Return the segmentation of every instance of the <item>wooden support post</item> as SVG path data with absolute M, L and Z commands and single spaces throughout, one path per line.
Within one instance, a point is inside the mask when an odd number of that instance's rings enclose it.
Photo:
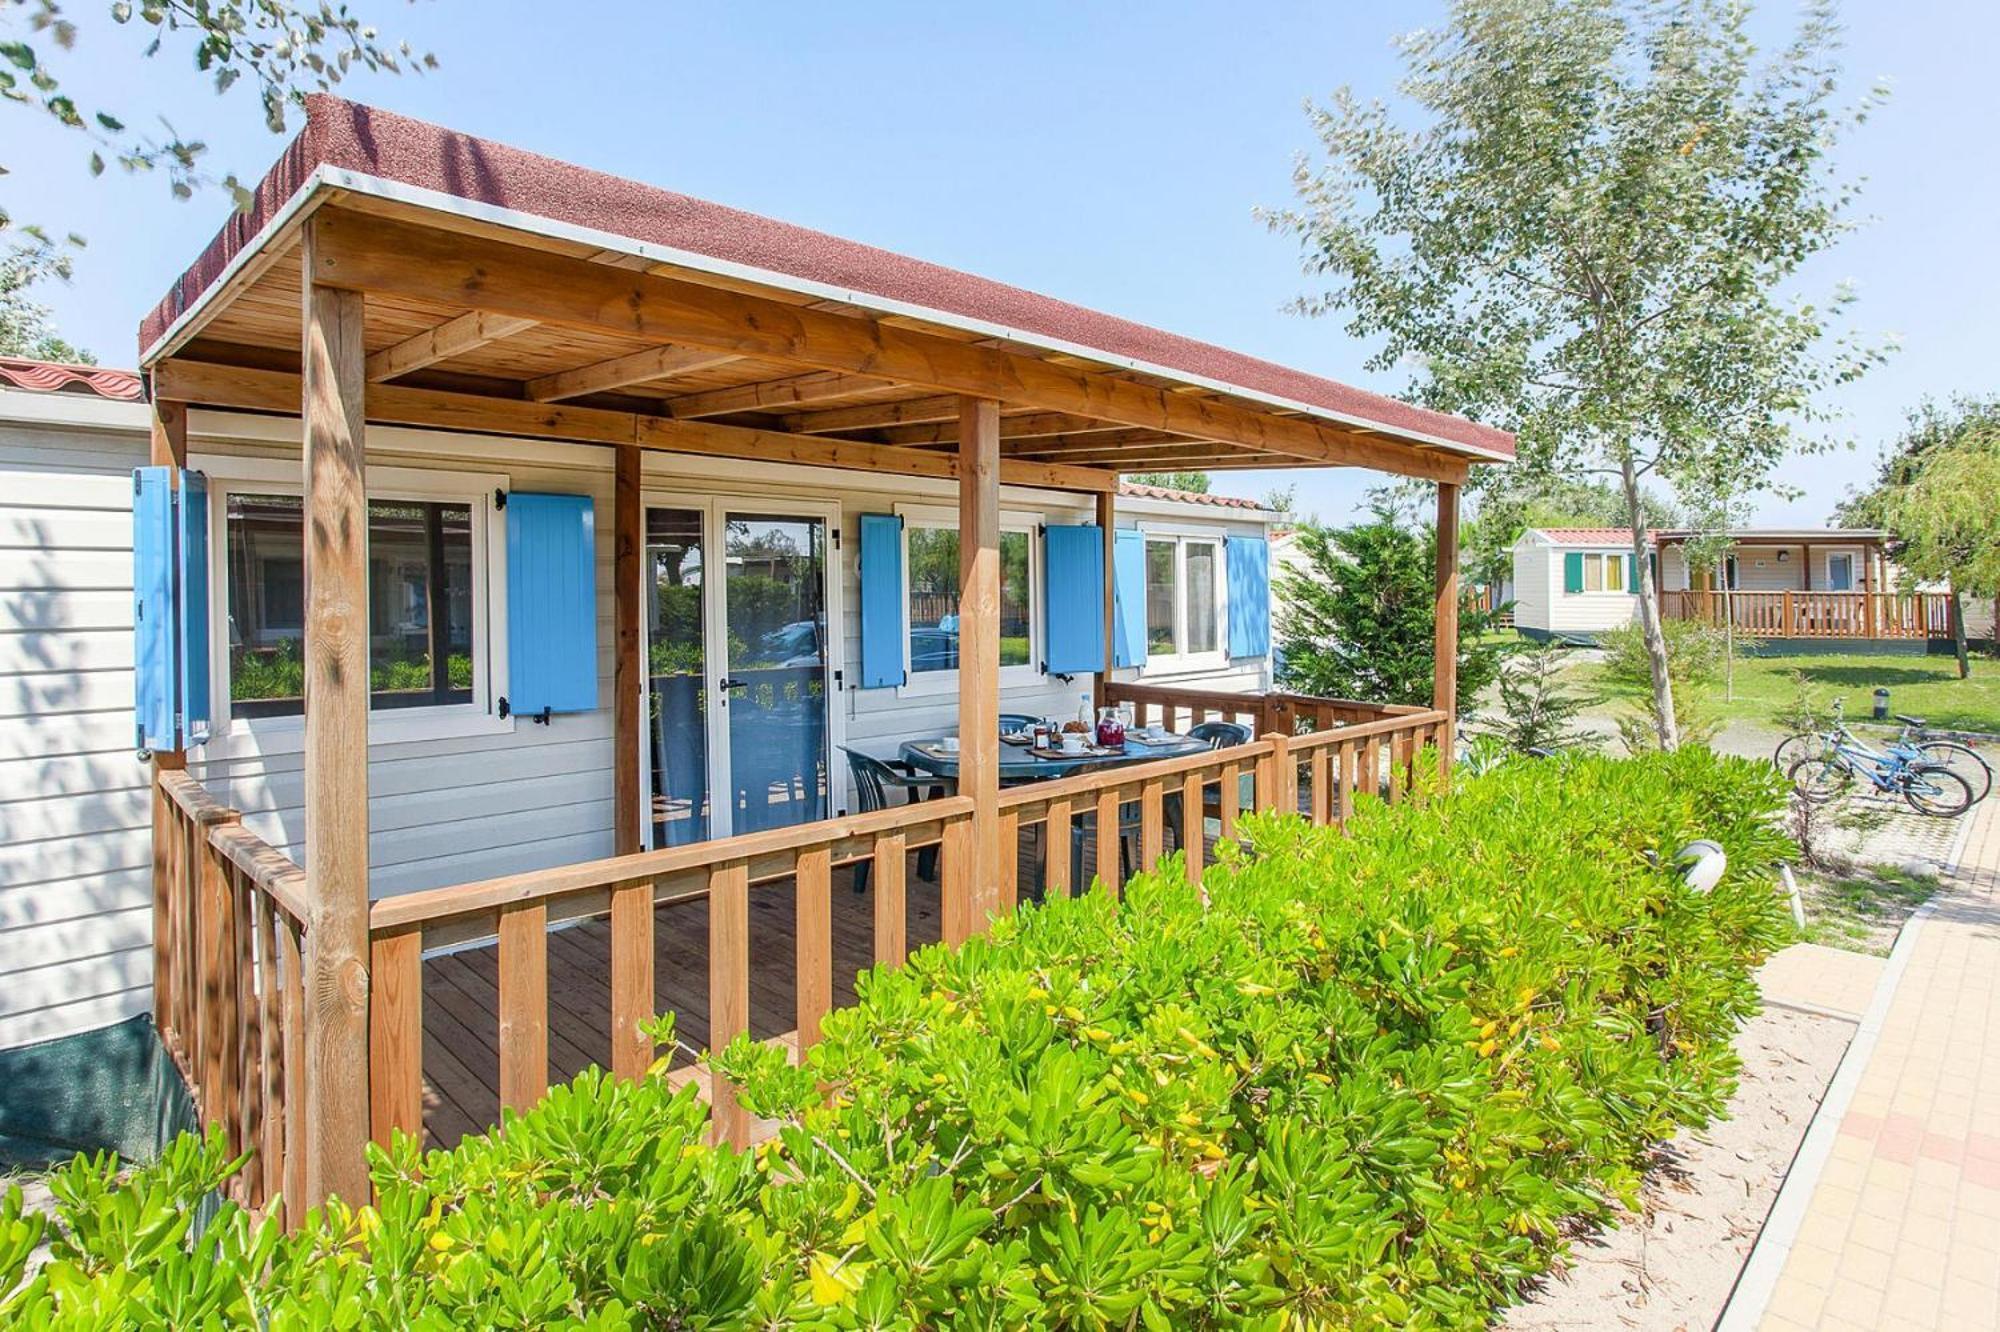
M 1096 501 L 1096 520 L 1101 532 L 1103 576 L 1104 663 L 1096 678 L 1096 702 L 1099 707 L 1106 706 L 1106 693 L 1115 660 L 1115 637 L 1117 630 L 1115 557 L 1116 553 L 1116 517 L 1115 490 L 1098 493 Z
M 640 851 L 642 823 L 640 777 L 644 693 L 646 688 L 642 638 L 642 569 L 644 541 L 639 449 L 630 445 L 616 448 L 614 491 L 614 853 L 624 855 Z
M 1863 632 L 1865 637 L 1872 640 L 1878 636 L 1878 600 L 1879 590 L 1875 564 L 1875 548 L 1871 545 L 1863 547 L 1861 581 L 1863 597 Z M 1996 625 L 2000 625 L 2000 619 L 1996 619 Z
M 1439 746 L 1440 780 L 1449 783 L 1457 718 L 1457 679 L 1459 622 L 1459 486 L 1451 483 L 1438 484 L 1436 535 L 1434 674 L 1433 707 L 1448 714 L 1444 743 Z
M 998 909 L 999 861 L 999 703 L 998 684 L 1000 589 L 998 479 L 999 471 L 999 404 L 994 400 L 968 397 L 960 401 L 959 468 L 960 472 L 959 729 L 961 751 L 959 793 L 973 799 L 966 872 L 946 878 L 947 895 L 942 905 L 944 941 L 955 946 L 983 928 Z
M 616 1075 L 635 1080 L 645 1075 L 655 1056 L 654 1042 L 639 1025 L 655 1016 L 655 920 L 652 881 L 643 879 L 617 885 L 611 892 L 611 977 L 610 984 L 612 1069 Z
M 373 940 L 370 979 L 371 1135 L 378 1144 L 387 1147 L 395 1130 L 422 1138 L 422 1018 L 421 929 L 409 929 Z
M 164 1036 L 173 1025 L 174 986 L 190 984 L 190 978 L 176 975 L 173 963 L 174 934 L 172 927 L 174 886 L 170 851 L 174 830 L 166 795 L 159 782 L 161 772 L 185 770 L 186 762 L 184 750 L 154 751 L 151 772 L 153 924 L 153 1012 L 156 1029 Z M 183 403 L 154 401 L 151 408 L 150 463 L 157 466 L 185 467 L 187 408 Z
M 369 638 L 366 561 L 368 516 L 364 466 L 364 302 L 361 293 L 306 282 L 302 310 L 304 546 L 304 862 L 310 893 L 303 992 L 306 1005 L 303 1116 L 306 1127 L 304 1205 L 317 1206 L 334 1194 L 358 1206 L 370 1197 L 363 1147 L 369 1136 L 368 923 L 368 778 Z M 305 272 L 317 271 L 315 222 L 305 228 Z

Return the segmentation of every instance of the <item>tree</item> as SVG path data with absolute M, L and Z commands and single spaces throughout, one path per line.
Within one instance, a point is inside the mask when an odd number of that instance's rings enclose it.
M 31 242 L 0 254 L 0 355 L 17 356 L 75 364 L 95 364 L 94 356 L 57 336 L 49 309 L 26 294 L 33 282 L 49 277 L 66 278 L 69 270 L 68 256 L 48 246 Z
M 174 47 L 191 47 L 191 61 L 222 93 L 247 76 L 256 86 L 266 124 L 275 134 L 285 131 L 288 110 L 312 90 L 330 90 L 355 69 L 384 72 L 435 67 L 435 57 L 384 43 L 374 29 L 336 0 L 115 0 L 106 7 L 115 26 L 147 36 L 142 53 L 148 58 Z M 11 104 L 18 114 L 40 114 L 85 138 L 90 169 L 98 175 L 113 161 L 128 172 L 163 170 L 174 198 L 186 199 L 202 186 L 220 183 L 247 207 L 249 193 L 232 173 L 217 181 L 202 168 L 206 144 L 178 133 L 162 116 L 163 136 L 133 129 L 126 109 L 82 104 L 66 89 L 60 66 L 76 49 L 80 30 L 65 0 L 0 0 L 0 105 Z M 84 243 L 74 232 L 58 243 L 41 222 L 16 223 L 0 200 L 0 264 L 0 334 L 33 355 L 46 337 L 65 360 L 79 357 L 48 328 L 48 311 L 26 293 L 34 281 L 67 277 L 72 253 Z
M 1971 674 L 1963 606 L 1965 595 L 2000 596 L 2000 471 L 2000 421 L 1977 417 L 1967 420 L 1946 440 L 1921 452 L 1913 477 L 1884 496 L 1885 526 L 1902 542 L 1898 560 L 1917 579 L 1946 583 L 1951 591 L 1953 644 L 1961 679 Z
M 1763 62 L 1748 35 L 1749 7 L 1734 0 L 1452 0 L 1443 26 L 1404 38 L 1404 94 L 1424 119 L 1409 129 L 1346 89 L 1310 112 L 1325 161 L 1296 166 L 1297 207 L 1265 215 L 1272 227 L 1300 239 L 1306 270 L 1329 285 L 1296 305 L 1309 316 L 1343 311 L 1349 333 L 1381 343 L 1370 367 L 1420 366 L 1414 394 L 1430 406 L 1497 422 L 1517 432 L 1521 471 L 1530 477 L 1610 476 L 1618 485 L 1641 578 L 1639 602 L 1662 745 L 1678 743 L 1667 657 L 1646 549 L 1644 483 L 1663 483 L 1700 511 L 1761 486 L 1817 417 L 1819 389 L 1859 373 L 1877 354 L 1834 336 L 1832 308 L 1780 301 L 1776 291 L 1844 232 L 1851 191 L 1831 178 L 1827 154 L 1840 129 L 1863 116 L 1873 97 L 1847 112 L 1835 105 L 1839 32 L 1830 0 L 1810 4 L 1791 43 Z
M 1196 471 L 1180 471 L 1176 472 L 1146 472 L 1131 474 L 1127 479 L 1133 483 L 1199 494 L 1208 494 L 1211 488 L 1211 478 L 1207 473 Z
M 1370 520 L 1341 530 L 1308 522 L 1297 529 L 1297 545 L 1306 562 L 1303 571 L 1281 570 L 1275 580 L 1285 685 L 1305 693 L 1394 703 L 1429 705 L 1433 697 L 1435 633 L 1435 529 L 1403 525 L 1389 508 L 1378 506 Z M 1502 652 L 1497 644 L 1481 640 L 1493 626 L 1493 616 L 1474 606 L 1468 593 L 1459 610 L 1458 698 L 1473 699 L 1494 679 Z

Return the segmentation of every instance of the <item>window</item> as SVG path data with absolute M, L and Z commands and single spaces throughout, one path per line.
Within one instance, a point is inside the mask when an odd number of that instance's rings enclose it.
M 471 703 L 474 697 L 473 512 L 466 502 L 382 499 L 369 502 L 368 613 L 371 697 L 376 710 Z M 234 717 L 298 716 L 303 710 L 303 503 L 298 495 L 230 492 L 224 507 L 229 710 Z
M 1147 663 L 1149 669 L 1176 669 L 1208 664 L 1193 659 L 1218 657 L 1223 647 L 1223 561 L 1221 540 L 1207 535 L 1148 533 L 1145 540 Z
M 1625 574 L 1625 557 L 1621 554 L 1584 554 L 1582 558 L 1584 579 L 1583 588 L 1584 592 L 1620 592 L 1624 590 Z
M 956 671 L 959 663 L 959 531 L 951 522 L 910 518 L 906 523 L 907 635 L 908 667 L 912 680 Z M 999 659 L 1000 667 L 1033 670 L 1033 543 L 1031 530 L 1023 524 L 1003 525 L 999 541 L 1001 576 Z

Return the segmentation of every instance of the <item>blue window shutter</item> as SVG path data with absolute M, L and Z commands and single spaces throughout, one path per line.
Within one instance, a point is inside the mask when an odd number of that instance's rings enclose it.
M 178 748 L 175 720 L 174 510 L 170 467 L 151 466 L 135 469 L 133 501 L 135 717 L 136 744 L 139 748 L 166 751 Z
M 1564 554 L 1564 592 L 1569 593 L 1579 593 L 1583 591 L 1584 584 L 1583 565 L 1583 556 L 1581 552 L 1571 551 Z
M 183 470 L 177 495 L 177 552 L 178 702 L 184 746 L 205 742 L 209 733 L 210 675 L 209 641 L 210 607 L 208 493 L 205 474 Z
M 1270 602 L 1268 546 L 1264 538 L 1232 536 L 1227 539 L 1229 649 L 1231 658 L 1263 657 L 1270 651 Z
M 902 564 L 902 519 L 892 514 L 861 514 L 860 521 L 859 577 L 861 600 L 861 688 L 898 686 L 906 682 L 904 662 L 905 613 Z
M 508 711 L 518 715 L 537 716 L 545 712 L 586 712 L 598 707 L 597 620 L 593 502 L 589 496 L 512 492 L 506 498 L 508 614 Z
M 1045 527 L 1044 596 L 1046 649 L 1044 669 L 1049 674 L 1095 673 L 1104 670 L 1103 555 L 1102 529 L 1095 525 L 1053 526 Z
M 1114 552 L 1114 589 L 1116 632 L 1113 647 L 1113 664 L 1117 667 L 1142 666 L 1147 659 L 1144 536 L 1137 529 L 1121 529 L 1117 534 Z

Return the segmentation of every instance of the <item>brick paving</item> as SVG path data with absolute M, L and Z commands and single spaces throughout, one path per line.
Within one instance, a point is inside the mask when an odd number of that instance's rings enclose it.
M 2000 1329 L 2000 800 L 1976 808 L 1945 890 L 1915 920 L 1888 967 L 1892 989 L 1884 1005 L 1870 1015 L 1850 1059 L 1861 1059 L 1852 1075 L 1845 1066 L 1823 1114 L 1838 1118 L 1815 1126 L 1796 1169 L 1815 1157 L 1818 1171 L 1807 1194 L 1779 1201 L 1760 1244 L 1722 1326 L 1796 1332 L 1808 1329 Z M 1840 1080 L 1852 1091 L 1841 1106 Z

